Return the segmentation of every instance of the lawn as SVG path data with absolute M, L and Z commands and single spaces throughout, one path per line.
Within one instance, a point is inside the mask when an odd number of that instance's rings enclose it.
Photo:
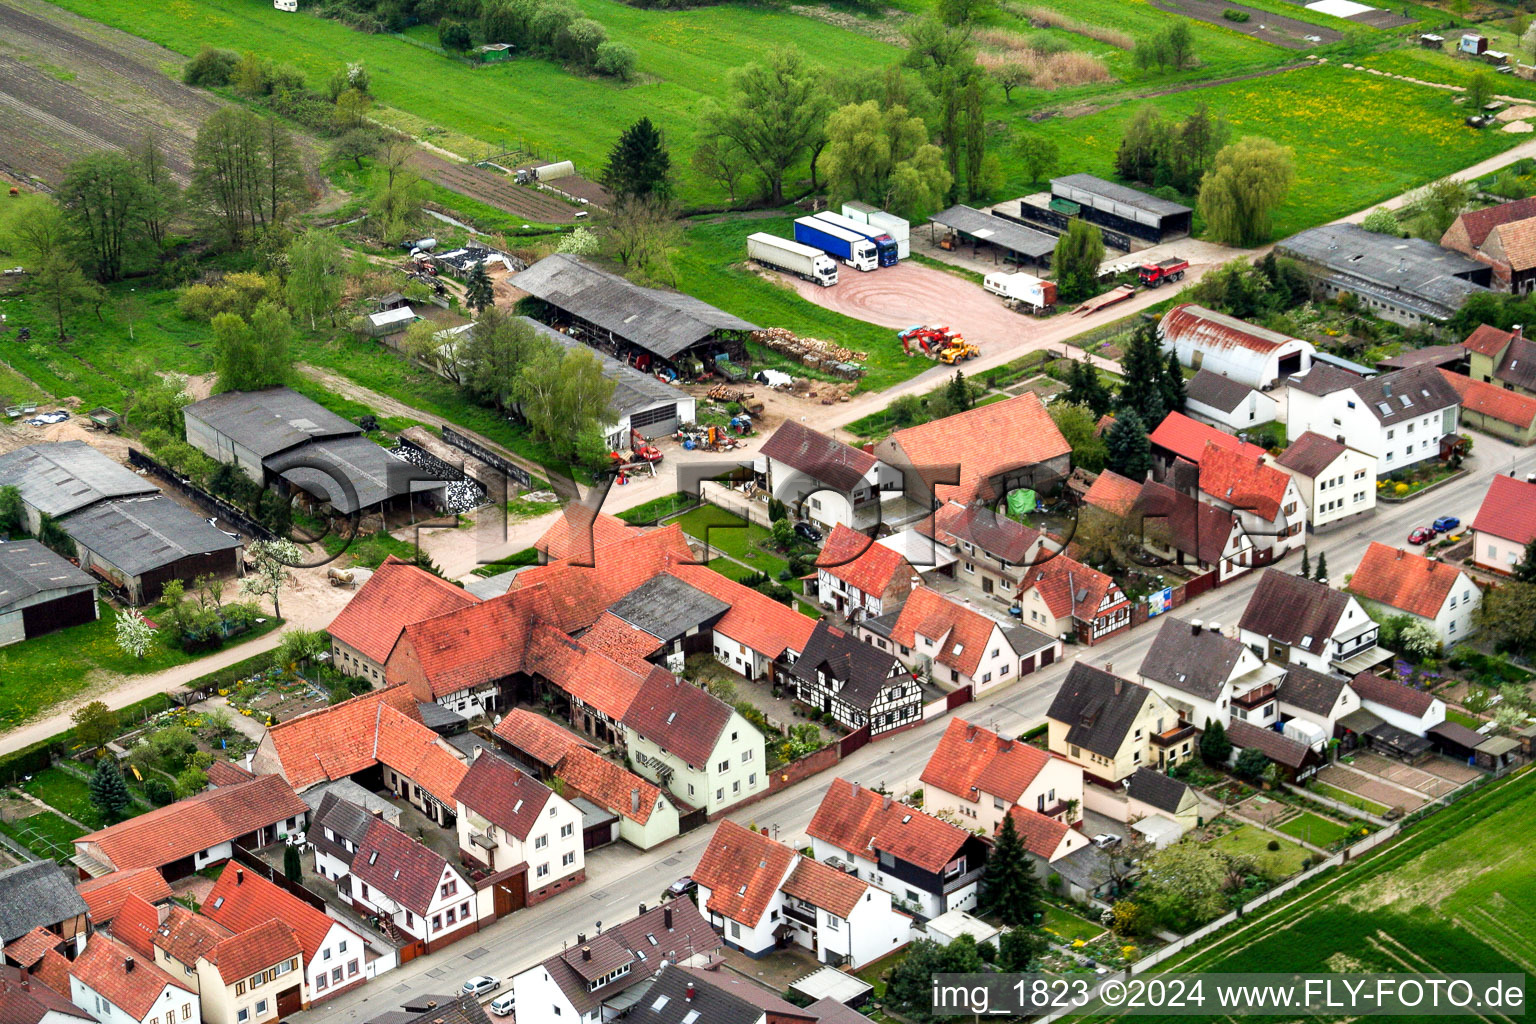
M 639 526 L 650 526 L 659 520 L 698 503 L 698 499 L 694 496 L 680 492 L 675 494 L 653 499 L 617 514 L 618 518 L 629 524 Z
M 747 521 L 715 505 L 705 504 L 669 521 L 681 526 L 685 534 L 706 543 L 711 551 L 750 561 L 755 558 L 757 545 L 771 542 L 769 531 L 761 526 Z
M 22 787 L 25 791 L 53 808 L 91 828 L 100 828 L 104 823 L 98 810 L 90 799 L 88 782 L 76 774 L 54 765 L 34 775 Z
M 1302 862 L 1313 857 L 1313 852 L 1293 842 L 1277 838 L 1271 834 L 1251 825 L 1244 825 L 1220 837 L 1209 845 L 1229 855 L 1245 855 L 1261 862 L 1277 859 L 1286 877 L 1301 871 Z M 1279 850 L 1269 850 L 1270 842 L 1279 844 Z
M 61 630 L 0 649 L 0 695 L 0 729 L 9 729 L 39 716 L 58 703 L 74 697 L 100 678 L 144 675 L 197 660 L 213 651 L 191 654 L 157 643 L 142 660 L 124 653 L 115 643 L 114 608 L 101 604 L 99 620 Z M 242 644 L 280 626 L 282 622 L 267 614 L 266 621 L 235 640 Z M 144 614 L 153 621 L 156 608 L 147 608 Z
M 1489 786 L 1412 826 L 1402 839 L 1334 874 L 1300 899 L 1278 901 L 1214 943 L 1158 968 L 1173 971 L 1320 973 L 1331 972 L 1528 973 L 1536 967 L 1536 792 L 1528 773 Z
M 1075 940 L 1080 939 L 1086 941 L 1103 934 L 1105 930 L 1103 926 L 1050 904 L 1043 904 L 1043 914 L 1040 927 L 1053 935 L 1061 942 L 1069 945 Z
M 1426 81 L 1463 86 L 1475 71 L 1488 70 L 1487 66 L 1454 56 L 1451 52 L 1429 50 L 1419 47 L 1408 47 L 1365 56 L 1355 62 L 1385 72 L 1413 77 Z M 1523 80 L 1513 75 L 1499 75 L 1494 91 L 1499 94 L 1536 99 L 1536 82 Z M 1452 42 L 1457 36 L 1448 36 Z
M 1318 794 L 1341 803 L 1378 816 L 1383 815 L 1390 809 L 1382 805 L 1358 795 L 1312 779 L 1307 788 Z
M 41 812 L 27 817 L 10 821 L 0 821 L 0 831 L 40 857 L 66 861 L 74 854 L 73 840 L 85 834 L 82 830 L 72 825 L 53 812 Z
M 1351 829 L 1343 825 L 1325 818 L 1307 810 L 1299 815 L 1275 826 L 1277 830 L 1297 839 L 1326 849 L 1333 842 L 1351 833 Z
M 1232 136 L 1263 135 L 1295 150 L 1295 183 L 1274 216 L 1273 235 L 1278 238 L 1361 209 L 1512 147 L 1522 137 L 1467 128 L 1449 93 L 1332 66 L 1306 67 L 1273 76 L 1159 97 L 1155 103 L 1164 116 L 1183 116 L 1203 102 L 1228 122 Z M 1083 117 L 1042 121 L 1038 130 L 1058 143 L 1063 153 L 1073 153 L 1073 170 L 1112 176 L 1115 150 L 1137 104 L 1126 104 Z
M 1446 720 L 1459 724 L 1471 729 L 1476 730 L 1485 724 L 1485 720 L 1457 709 L 1448 707 L 1445 712 Z

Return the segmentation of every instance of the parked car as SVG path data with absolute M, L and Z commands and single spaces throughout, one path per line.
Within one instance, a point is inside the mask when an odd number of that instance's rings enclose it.
M 1121 837 L 1117 835 L 1106 833 L 1101 833 L 1093 837 L 1093 841 L 1094 845 L 1100 848 L 1105 848 L 1117 844 L 1121 841 Z
M 1435 520 L 1432 527 L 1437 533 L 1449 533 L 1457 529 L 1461 524 L 1460 518 L 1453 516 L 1442 516 Z
M 509 992 L 498 997 L 489 1004 L 490 1012 L 495 1016 L 502 1017 L 511 1015 L 514 1009 L 515 1001 L 515 993 Z
M 461 990 L 461 994 L 470 994 L 478 996 L 500 989 L 501 983 L 497 978 L 486 975 L 471 978 L 465 982 Z
M 664 895 L 675 898 L 682 897 L 697 890 L 698 884 L 691 877 L 685 875 L 670 885 Z
M 806 541 L 813 543 L 820 543 L 823 538 L 821 531 L 809 522 L 800 522 L 795 524 L 794 528 L 794 532 Z
M 1433 539 L 1436 535 L 1436 531 L 1431 527 L 1423 527 L 1421 526 L 1413 530 L 1408 536 L 1408 542 L 1416 545 L 1423 544 Z

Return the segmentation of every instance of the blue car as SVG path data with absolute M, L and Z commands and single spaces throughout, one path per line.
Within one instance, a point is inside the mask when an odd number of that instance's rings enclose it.
M 1461 525 L 1460 519 L 1453 516 L 1444 516 L 1434 520 L 1433 527 L 1436 532 L 1441 534 L 1445 534 L 1455 530 Z

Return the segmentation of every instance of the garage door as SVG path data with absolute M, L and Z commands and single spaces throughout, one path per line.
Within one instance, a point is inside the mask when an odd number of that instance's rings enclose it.
M 647 438 L 673 433 L 677 428 L 677 407 L 675 402 L 639 411 L 630 416 L 631 426 Z

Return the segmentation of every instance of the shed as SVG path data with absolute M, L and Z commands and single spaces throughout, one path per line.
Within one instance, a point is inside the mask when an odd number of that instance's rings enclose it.
M 1080 206 L 1079 216 L 1090 222 L 1137 239 L 1155 244 L 1188 235 L 1191 229 L 1193 209 L 1089 174 L 1078 173 L 1051 179 L 1052 200 L 1064 200 Z
M 1425 734 L 1436 751 L 1446 756 L 1470 763 L 1475 761 L 1475 751 L 1488 737 L 1460 723 L 1448 720 L 1431 727 Z
M 262 463 L 268 471 L 288 484 L 328 504 L 339 514 L 350 515 L 374 508 L 402 496 L 425 500 L 436 507 L 442 504 L 447 481 L 423 477 L 419 469 L 363 436 L 322 439 L 266 459 Z
M 832 999 L 845 1005 L 856 1006 L 865 1001 L 873 991 L 873 986 L 859 978 L 829 966 L 817 970 L 791 983 L 790 990 L 812 1000 Z
M 96 579 L 35 540 L 21 540 L 0 544 L 0 647 L 98 618 L 99 612 L 95 596 Z
M 1207 369 L 1201 369 L 1186 384 L 1186 415 L 1211 425 L 1226 428 L 1233 433 L 1274 420 L 1279 416 L 1279 407 L 1275 399 L 1247 384 Z
M 1162 849 L 1175 842 L 1185 834 L 1185 827 L 1161 814 L 1145 817 L 1131 824 L 1131 828 L 1140 834 L 1155 849 Z
M 484 44 L 479 49 L 481 63 L 496 63 L 508 61 L 512 58 L 513 45 L 504 43 Z
M 1498 772 L 1510 765 L 1514 761 L 1522 747 L 1520 740 L 1510 736 L 1489 737 L 1476 747 L 1476 761 L 1479 767 Z
M 639 431 L 644 437 L 652 438 L 671 435 L 682 425 L 696 421 L 696 399 L 677 387 L 667 384 L 651 373 L 643 372 L 603 351 L 596 351 L 604 376 L 616 383 L 610 404 L 615 420 L 606 432 L 611 448 L 627 447 L 631 430 Z M 564 348 L 586 347 L 573 337 L 530 318 L 522 318 L 542 335 Z
M 17 486 L 27 515 L 27 531 L 37 535 L 43 514 L 58 519 L 104 500 L 160 493 L 155 485 L 82 441 L 69 441 L 28 446 L 0 455 L 0 486 Z
M 998 928 L 959 909 L 952 909 L 934 918 L 927 923 L 928 936 L 943 947 L 962 935 L 971 935 L 978 945 L 990 941 L 995 942 L 1001 933 Z
M 947 227 L 963 239 L 970 241 L 976 250 L 985 245 L 992 247 L 1005 262 L 1021 263 L 1026 261 L 1043 268 L 1048 266 L 1057 241 L 1054 236 L 964 205 L 955 205 L 931 217 L 932 223 Z
M 419 319 L 407 305 L 386 309 L 380 312 L 370 314 L 365 317 L 366 331 L 370 336 L 378 337 L 402 331 Z
M 136 605 L 157 599 L 165 584 L 175 579 L 189 580 L 206 573 L 220 578 L 239 574 L 244 544 L 239 537 L 225 533 L 170 498 L 159 494 L 104 501 L 68 517 L 60 524 L 77 544 L 81 566 L 90 568 L 127 592 L 130 601 Z

